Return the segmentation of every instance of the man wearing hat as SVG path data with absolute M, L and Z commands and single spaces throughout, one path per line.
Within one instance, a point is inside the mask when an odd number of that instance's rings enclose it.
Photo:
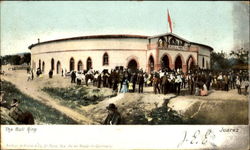
M 121 116 L 119 112 L 117 110 L 117 106 L 116 108 L 115 104 L 111 103 L 112 104 L 108 104 L 110 105 L 105 108 L 108 110 L 108 115 L 105 120 L 104 123 L 104 125 L 116 125 L 121 124 Z
M 19 100 L 15 99 L 13 99 L 11 105 L 11 106 L 9 114 L 14 120 L 18 120 L 19 116 L 23 113 L 22 112 L 18 107 L 19 103 Z

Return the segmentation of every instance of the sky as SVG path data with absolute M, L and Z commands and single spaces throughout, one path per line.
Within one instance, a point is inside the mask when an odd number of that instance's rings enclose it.
M 249 43 L 249 2 L 203 1 L 198 2 L 192 1 L 187 2 L 173 1 L 168 2 L 164 1 L 108 1 L 104 2 L 98 1 L 12 1 L 3 1 L 0 3 L 1 9 L 1 56 L 6 55 L 25 52 L 29 52 L 28 46 L 37 42 L 38 37 L 41 42 L 56 39 L 80 36 L 106 34 L 123 34 L 146 35 L 151 36 L 170 32 L 167 19 L 167 10 L 169 10 L 173 25 L 173 33 L 190 41 L 204 44 L 213 47 L 216 52 L 222 51 L 229 52 L 234 49 L 242 47 L 245 43 Z

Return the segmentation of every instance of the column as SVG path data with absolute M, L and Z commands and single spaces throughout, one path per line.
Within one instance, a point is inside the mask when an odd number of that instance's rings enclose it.
M 187 65 L 185 64 L 183 65 L 182 66 L 182 70 L 185 74 L 187 71 Z

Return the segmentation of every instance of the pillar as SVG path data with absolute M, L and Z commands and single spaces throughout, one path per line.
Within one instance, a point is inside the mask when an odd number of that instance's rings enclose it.
M 187 65 L 185 64 L 183 65 L 182 66 L 182 70 L 185 74 L 187 71 Z

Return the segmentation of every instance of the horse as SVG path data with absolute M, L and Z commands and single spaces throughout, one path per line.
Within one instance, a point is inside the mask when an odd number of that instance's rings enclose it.
M 88 86 L 88 82 L 90 79 L 91 83 L 94 79 L 94 75 L 92 74 L 86 74 L 85 77 L 85 81 L 87 86 Z

